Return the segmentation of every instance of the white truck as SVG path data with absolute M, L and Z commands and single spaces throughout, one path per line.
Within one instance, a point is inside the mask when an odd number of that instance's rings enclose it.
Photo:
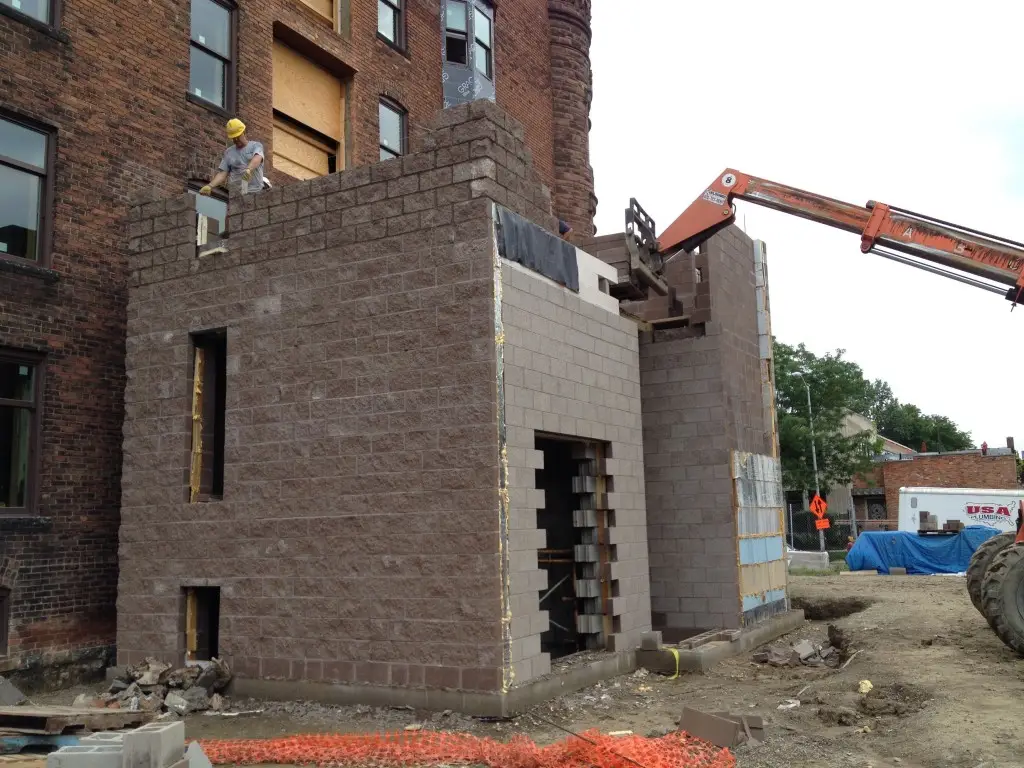
M 1019 505 L 1024 501 L 1024 490 L 1002 489 L 979 489 L 912 487 L 904 487 L 899 492 L 898 530 L 914 532 L 919 530 L 920 515 L 922 511 L 937 515 L 940 530 L 946 521 L 959 520 L 966 526 L 982 525 L 994 528 L 1002 532 L 1015 532 Z

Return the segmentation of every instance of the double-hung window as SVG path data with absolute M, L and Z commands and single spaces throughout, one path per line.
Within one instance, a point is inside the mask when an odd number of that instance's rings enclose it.
M 22 123 L 0 117 L 0 258 L 20 258 L 41 264 L 48 259 L 46 237 L 48 219 L 48 190 L 53 136 Z
M 386 99 L 380 99 L 379 107 L 380 160 L 386 160 L 401 156 L 406 153 L 407 115 L 405 110 L 395 103 Z
M 405 23 L 403 11 L 404 0 L 378 0 L 378 35 L 394 47 L 401 49 L 405 49 L 404 30 Z
M 24 514 L 32 511 L 34 496 L 38 425 L 42 370 L 41 357 L 15 352 L 0 350 L 0 515 Z
M 226 0 L 191 0 L 191 35 L 189 93 L 193 98 L 228 111 L 233 110 L 234 94 L 234 42 L 235 6 Z
M 493 79 L 492 48 L 492 27 L 490 18 L 479 8 L 474 8 L 474 36 L 475 40 L 474 51 L 474 63 L 478 72 L 489 79 Z
M 447 0 L 446 5 L 445 27 L 446 47 L 446 60 L 451 63 L 464 65 L 468 64 L 468 35 L 467 4 L 461 0 Z

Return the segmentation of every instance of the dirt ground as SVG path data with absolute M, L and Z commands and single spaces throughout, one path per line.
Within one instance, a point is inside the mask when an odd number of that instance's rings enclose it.
M 294 733 L 387 731 L 418 723 L 425 729 L 464 731 L 503 740 L 522 732 L 542 744 L 591 728 L 657 736 L 674 729 L 684 703 L 704 711 L 729 710 L 764 716 L 768 738 L 761 746 L 737 748 L 738 766 L 835 766 L 993 768 L 1024 767 L 1024 737 L 1020 731 L 1024 686 L 1022 662 L 1001 644 L 969 601 L 962 577 L 894 577 L 849 575 L 793 578 L 791 597 L 810 606 L 812 617 L 835 608 L 864 610 L 830 621 L 812 620 L 780 642 L 826 641 L 826 625 L 832 622 L 845 631 L 858 653 L 844 671 L 802 667 L 793 669 L 754 664 L 748 654 L 728 660 L 706 675 L 686 675 L 674 680 L 641 671 L 549 703 L 508 722 L 482 722 L 457 715 L 359 707 L 335 708 L 304 702 L 276 703 L 232 700 L 234 709 L 263 709 L 263 714 L 232 717 L 197 715 L 187 718 L 188 738 L 262 738 Z M 868 679 L 876 689 L 867 699 L 856 692 L 858 681 Z M 69 703 L 75 692 L 67 691 L 46 698 L 53 703 Z M 778 704 L 799 697 L 800 707 L 780 712 Z

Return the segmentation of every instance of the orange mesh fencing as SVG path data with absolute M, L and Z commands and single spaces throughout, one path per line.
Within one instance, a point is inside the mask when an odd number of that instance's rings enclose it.
M 287 764 L 368 768 L 417 767 L 460 765 L 486 766 L 490 768 L 682 768 L 735 768 L 735 757 L 728 751 L 678 731 L 656 739 L 633 736 L 613 737 L 594 730 L 542 748 L 521 734 L 506 743 L 465 734 L 421 731 L 378 734 L 302 735 L 266 740 L 204 740 L 199 742 L 211 761 L 218 765 Z

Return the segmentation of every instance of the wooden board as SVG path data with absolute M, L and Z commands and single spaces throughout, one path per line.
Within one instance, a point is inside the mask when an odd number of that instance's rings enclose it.
M 19 731 L 40 734 L 59 734 L 78 728 L 86 728 L 93 731 L 115 730 L 144 724 L 154 719 L 156 713 L 132 712 L 122 710 L 91 708 L 81 708 L 54 706 L 18 706 L 0 708 L 0 729 Z

